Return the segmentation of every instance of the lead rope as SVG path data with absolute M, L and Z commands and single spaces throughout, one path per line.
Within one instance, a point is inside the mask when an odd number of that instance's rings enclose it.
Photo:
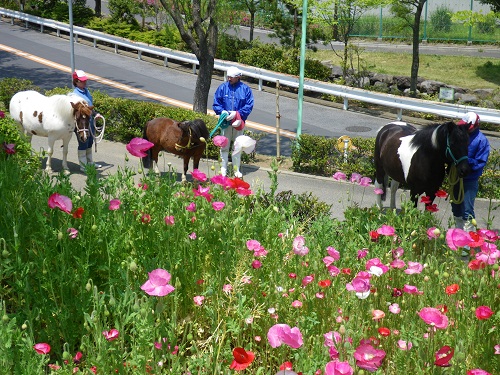
M 464 198 L 464 193 L 463 178 L 459 178 L 458 175 L 457 168 L 455 164 L 454 163 L 451 167 L 449 174 L 449 192 L 450 202 L 452 203 L 459 204 L 463 202 Z M 458 197 L 455 197 L 454 192 L 454 187 L 458 182 L 459 184 Z
M 94 117 L 94 121 L 95 133 L 92 128 L 91 126 L 90 128 L 90 132 L 92 135 L 95 141 L 94 143 L 95 147 L 95 152 L 97 152 L 97 144 L 101 142 L 103 138 L 106 122 L 105 118 L 101 115 L 99 116 Z M 103 123 L 102 127 L 98 127 L 96 124 L 96 120 L 100 117 L 103 121 Z M 96 133 L 100 133 L 97 136 Z

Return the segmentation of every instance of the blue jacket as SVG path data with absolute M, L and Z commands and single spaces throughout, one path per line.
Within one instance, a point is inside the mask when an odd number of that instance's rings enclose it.
M 490 146 L 488 141 L 484 134 L 478 128 L 469 134 L 468 161 L 471 168 L 471 173 L 464 178 L 464 180 L 478 180 L 481 175 L 486 164 L 488 159 L 490 150 Z
M 242 119 L 245 121 L 253 109 L 254 101 L 253 94 L 250 87 L 240 81 L 234 85 L 232 85 L 227 81 L 220 85 L 217 89 L 214 95 L 213 109 L 218 116 L 223 110 L 230 111 L 238 111 Z

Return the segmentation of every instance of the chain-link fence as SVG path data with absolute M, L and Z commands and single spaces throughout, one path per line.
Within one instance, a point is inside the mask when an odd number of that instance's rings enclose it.
M 427 0 L 422 13 L 420 29 L 421 40 L 449 42 L 460 41 L 487 43 L 497 43 L 500 39 L 500 28 L 498 24 L 498 20 L 493 13 L 490 13 L 490 7 L 471 0 Z M 388 7 L 369 10 L 360 18 L 351 34 L 353 37 L 376 38 L 380 40 L 385 39 L 411 39 L 412 31 L 402 20 L 393 15 Z M 460 19 L 460 14 L 469 14 L 464 12 L 480 13 L 481 17 L 474 17 L 472 23 Z

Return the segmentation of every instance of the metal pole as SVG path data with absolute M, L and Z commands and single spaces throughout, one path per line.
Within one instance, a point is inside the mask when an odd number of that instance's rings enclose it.
M 424 22 L 423 38 L 422 42 L 427 42 L 427 24 L 428 6 L 428 2 L 426 1 L 425 5 Z
M 276 148 L 276 155 L 279 160 L 280 157 L 280 120 L 279 99 L 279 94 L 280 84 L 278 79 L 276 82 Z
M 72 1 L 74 0 L 68 0 L 69 10 L 69 17 L 70 37 L 70 57 L 71 73 L 70 78 L 75 70 L 74 51 L 74 47 L 73 26 L 73 18 Z M 72 81 L 70 86 L 71 87 L 72 85 Z
M 472 44 L 472 22 L 470 22 L 469 25 L 468 36 L 468 40 L 467 44 Z M 470 1 L 470 6 L 471 16 L 472 18 L 473 4 L 473 0 Z M 470 21 L 472 21 L 471 19 Z
M 300 52 L 300 65 L 298 105 L 298 115 L 297 134 L 297 138 L 299 138 L 301 134 L 302 128 L 302 119 L 303 97 L 304 76 L 305 60 L 305 47 L 306 41 L 307 19 L 307 0 L 303 0 L 302 21 L 301 47 Z

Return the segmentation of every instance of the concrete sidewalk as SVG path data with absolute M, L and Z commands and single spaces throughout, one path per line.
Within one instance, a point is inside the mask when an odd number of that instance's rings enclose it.
M 365 188 L 353 183 L 336 181 L 331 178 L 296 173 L 285 170 L 279 170 L 278 179 L 278 192 L 291 190 L 295 194 L 306 193 L 310 192 L 320 200 L 332 206 L 331 211 L 332 217 L 343 221 L 345 209 L 350 206 L 370 207 L 376 204 L 373 184 Z M 105 177 L 116 172 L 120 168 L 128 167 L 137 170 L 141 167 L 139 159 L 129 154 L 125 148 L 125 144 L 103 140 L 98 146 L 97 151 L 94 155 L 94 160 L 103 166 L 98 170 L 99 176 Z M 477 198 L 475 206 L 478 227 L 485 228 L 489 217 L 492 222 L 490 229 L 500 229 L 500 202 L 494 202 L 491 207 L 489 201 Z M 253 165 L 242 165 L 242 171 L 244 180 L 250 183 L 253 190 L 261 188 L 268 192 L 271 184 L 268 173 L 272 171 L 270 166 L 266 167 L 261 167 Z M 69 145 L 68 163 L 71 173 L 70 179 L 76 190 L 83 190 L 86 183 L 86 175 L 80 171 L 77 159 L 77 142 L 74 136 Z M 163 152 L 158 164 L 162 172 L 168 170 L 168 162 L 178 173 L 178 182 L 181 178 L 182 159 L 170 154 Z M 437 198 L 436 202 L 439 208 L 437 215 L 443 228 L 447 228 L 449 223 L 452 219 L 451 206 L 448 201 Z M 52 168 L 57 174 L 62 168 L 62 142 L 57 140 L 52 161 Z M 218 162 L 211 160 L 202 160 L 199 169 L 210 177 L 216 173 L 210 169 L 212 165 L 219 171 Z M 33 136 L 32 143 L 33 148 L 38 151 L 47 149 L 47 138 Z M 408 191 L 398 190 L 396 205 L 400 208 L 399 201 L 408 199 Z M 188 171 L 188 181 L 192 179 Z M 192 171 L 191 161 L 188 170 Z M 389 197 L 385 204 L 389 205 Z M 138 183 L 140 176 L 136 176 Z M 45 158 L 42 165 L 45 167 Z M 495 211 L 494 206 L 498 207 Z

